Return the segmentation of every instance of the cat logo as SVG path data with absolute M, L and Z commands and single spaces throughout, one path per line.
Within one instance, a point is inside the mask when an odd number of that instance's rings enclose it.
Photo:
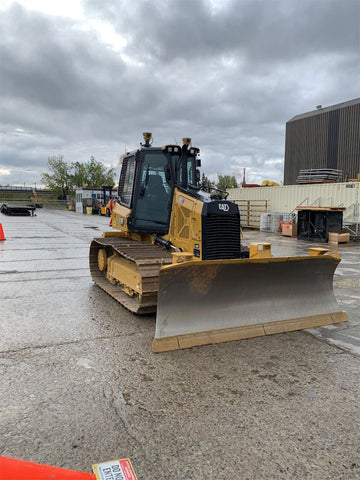
M 229 205 L 225 203 L 221 203 L 219 204 L 218 205 L 219 209 L 225 211 L 223 212 L 228 212 L 229 210 Z

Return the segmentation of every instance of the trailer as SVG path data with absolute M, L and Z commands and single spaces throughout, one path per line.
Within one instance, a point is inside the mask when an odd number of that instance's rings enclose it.
M 11 204 L 3 203 L 0 208 L 0 212 L 6 215 L 11 216 L 11 215 L 16 216 L 34 216 L 35 211 L 36 209 L 35 205 L 23 205 Z

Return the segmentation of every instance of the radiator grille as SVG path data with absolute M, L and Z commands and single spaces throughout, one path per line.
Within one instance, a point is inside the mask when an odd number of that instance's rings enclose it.
M 239 215 L 219 215 L 209 213 L 205 220 L 205 233 L 203 241 L 203 259 L 208 260 L 227 259 L 240 258 L 240 220 Z

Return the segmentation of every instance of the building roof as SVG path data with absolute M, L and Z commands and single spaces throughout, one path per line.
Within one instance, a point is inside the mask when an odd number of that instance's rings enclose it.
M 320 106 L 315 110 L 305 113 L 297 115 L 290 119 L 287 123 L 303 119 L 309 117 L 317 115 L 344 108 L 358 104 L 360 104 L 360 98 L 357 98 L 352 100 L 334 105 L 327 107 L 323 108 Z

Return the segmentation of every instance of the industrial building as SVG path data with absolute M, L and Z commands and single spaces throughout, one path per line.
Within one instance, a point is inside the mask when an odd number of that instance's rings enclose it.
M 286 123 L 284 179 L 284 185 L 295 185 L 300 170 L 307 169 L 334 169 L 342 171 L 342 182 L 351 179 L 355 179 L 360 171 L 360 97 L 353 100 L 324 108 L 320 105 L 313 111 L 295 116 Z

